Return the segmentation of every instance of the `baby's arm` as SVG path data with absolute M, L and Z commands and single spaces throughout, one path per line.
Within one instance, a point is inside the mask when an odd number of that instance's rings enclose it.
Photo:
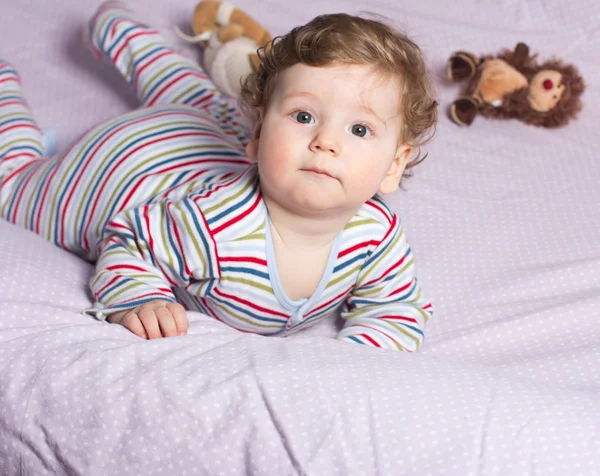
M 189 283 L 210 277 L 217 266 L 215 247 L 201 212 L 191 198 L 175 203 L 169 200 L 122 212 L 107 224 L 96 267 L 96 274 L 90 283 L 100 318 L 108 316 L 108 321 L 122 324 L 141 337 L 156 337 L 181 334 L 187 330 L 187 320 L 183 306 L 177 303 L 173 289 L 186 287 Z
M 346 322 L 344 328 L 338 335 L 338 339 L 397 350 L 416 351 L 423 341 L 423 327 L 432 314 L 432 305 L 424 298 L 420 284 L 414 274 L 413 254 L 407 243 L 398 219 L 395 215 L 394 220 L 387 234 L 366 260 L 359 274 L 356 287 L 346 301 L 342 314 Z

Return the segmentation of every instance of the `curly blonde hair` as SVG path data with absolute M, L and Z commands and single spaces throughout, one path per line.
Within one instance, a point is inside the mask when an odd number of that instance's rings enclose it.
M 402 141 L 417 150 L 417 154 L 407 164 L 403 177 L 411 176 L 409 170 L 427 157 L 421 155 L 420 147 L 430 140 L 434 133 L 438 115 L 438 103 L 434 98 L 434 91 L 431 79 L 419 47 L 407 36 L 381 21 L 345 14 L 326 14 L 318 16 L 308 23 L 293 29 L 287 34 L 276 37 L 258 50 L 260 65 L 258 69 L 247 77 L 242 85 L 240 105 L 245 114 L 258 124 L 262 123 L 262 111 L 266 111 L 280 72 L 299 63 L 317 67 L 335 64 L 353 64 L 370 65 L 386 77 L 397 79 L 400 85 L 400 103 L 402 122 Z

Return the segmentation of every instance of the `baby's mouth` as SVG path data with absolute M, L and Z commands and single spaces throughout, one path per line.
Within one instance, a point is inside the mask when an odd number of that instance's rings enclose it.
M 323 169 L 316 167 L 310 167 L 308 168 L 301 169 L 301 170 L 310 174 L 317 177 L 330 178 L 336 178 L 330 174 L 324 169 Z

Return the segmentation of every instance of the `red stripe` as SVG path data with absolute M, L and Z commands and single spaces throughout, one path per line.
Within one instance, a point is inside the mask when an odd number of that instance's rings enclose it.
M 389 212 L 384 209 L 375 203 L 375 202 L 371 200 L 366 202 L 366 205 L 370 206 L 376 209 L 383 214 L 389 223 L 392 223 Z M 394 214 L 394 218 L 395 220 L 395 216 Z
M 400 293 L 404 291 L 412 285 L 414 281 L 414 279 L 412 279 L 409 283 L 399 288 L 388 295 L 388 297 L 393 296 Z
M 186 259 L 186 253 L 184 252 L 184 248 L 181 240 L 181 236 L 178 229 L 175 218 L 171 212 L 170 206 L 168 212 L 171 219 L 172 227 L 179 249 L 179 253 L 183 262 L 184 266 L 184 270 L 185 276 L 182 278 L 187 279 L 187 276 L 191 276 L 191 272 L 188 266 L 188 263 Z
M 98 296 L 104 292 L 104 290 L 111 286 L 113 283 L 119 279 L 119 276 L 115 276 L 104 286 L 101 288 L 95 293 L 94 294 L 95 298 L 98 299 Z
M 371 342 L 374 346 L 379 347 L 381 346 L 374 340 L 369 336 L 365 334 L 357 334 L 362 337 L 363 337 L 370 342 Z
M 371 285 L 386 278 L 390 273 L 392 269 L 400 265 L 404 258 L 403 257 L 400 261 L 394 264 L 383 273 L 374 279 L 368 282 L 363 283 L 361 286 L 362 287 L 370 286 Z
M 382 315 L 377 317 L 380 319 L 406 321 L 418 324 L 418 321 L 414 318 L 405 316 L 391 315 Z
M 169 89 L 172 85 L 177 83 L 187 76 L 197 76 L 193 72 L 185 71 L 184 73 L 174 78 L 169 82 L 165 84 L 161 90 L 157 92 L 151 100 L 145 100 L 147 106 L 152 106 L 162 95 L 165 91 Z
M 14 208 L 12 214 L 12 219 L 13 223 L 16 223 L 16 219 L 19 207 L 20 207 L 21 201 L 27 185 L 32 179 L 35 175 L 35 171 L 30 171 L 30 172 L 26 179 L 19 184 L 20 190 L 14 204 Z M 31 165 L 31 162 L 27 164 L 27 165 Z
M 225 322 L 215 311 L 209 307 L 205 298 L 202 298 L 201 300 L 204 306 L 205 310 L 207 310 L 209 315 L 221 322 Z M 256 332 L 240 328 L 228 321 L 226 324 L 230 327 L 240 332 L 251 334 L 256 334 Z
M 193 106 L 200 106 L 204 103 L 211 100 L 215 96 L 214 93 L 210 93 L 210 94 L 206 96 L 202 96 L 191 105 Z
M 102 146 L 121 130 L 132 125 L 155 119 L 159 117 L 181 114 L 181 111 L 169 111 L 158 114 L 154 114 L 150 117 L 145 116 L 132 122 L 128 122 L 113 130 L 100 142 L 86 159 L 86 162 L 80 171 L 79 175 L 73 184 L 67 201 L 63 207 L 64 211 L 67 209 L 72 196 L 88 165 L 93 162 L 93 158 L 98 152 Z M 89 245 L 87 237 L 87 233 L 91 224 L 91 220 L 102 192 L 108 182 L 108 178 L 112 175 L 117 167 L 134 152 L 148 145 L 143 143 L 142 145 L 122 158 L 117 164 L 113 165 L 110 171 L 105 177 L 99 191 L 98 191 L 91 210 L 88 214 L 89 218 L 83 231 L 84 247 L 88 249 Z M 190 113 L 184 115 L 196 116 Z M 119 211 L 123 209 L 125 205 L 122 205 Z
M 309 313 L 308 313 L 306 317 L 309 317 L 314 315 L 320 310 L 326 307 L 327 307 L 337 300 L 341 299 L 344 296 L 348 294 L 353 287 L 353 285 L 347 289 L 330 300 L 319 306 Z
M 214 277 L 217 279 L 221 279 L 220 258 L 218 254 L 218 250 L 214 236 L 213 231 L 209 228 L 208 224 L 204 215 L 199 208 L 198 204 L 194 200 L 194 206 L 198 207 L 199 211 L 198 215 L 201 217 L 205 230 L 207 230 L 213 245 L 212 251 L 215 253 L 216 260 L 217 276 Z M 209 273 L 212 273 L 213 270 L 209 270 Z
M 54 169 L 48 177 L 44 187 L 44 191 L 40 200 L 39 201 L 39 205 L 37 208 L 37 214 L 34 231 L 39 234 L 40 223 L 45 202 L 51 184 L 54 177 L 58 172 L 60 168 L 60 163 L 63 159 L 69 155 L 71 151 L 75 148 L 78 142 L 74 142 L 69 148 L 66 152 L 61 159 L 56 161 Z M 61 225 L 64 226 L 64 221 Z
M 34 129 L 39 132 L 39 128 L 32 124 L 26 122 L 22 122 L 24 123 L 12 125 L 0 130 L 0 133 L 5 133 L 11 130 L 19 128 L 32 129 Z
M 146 31 L 141 31 L 137 33 L 133 34 L 126 39 L 125 43 L 121 46 L 112 59 L 115 64 L 118 62 L 119 57 L 130 41 L 140 36 L 152 35 L 158 33 L 154 30 L 144 30 Z M 131 21 L 129 20 L 119 20 L 113 24 L 113 35 L 115 32 L 117 25 L 123 21 Z
M 246 256 L 242 256 L 244 257 L 229 257 L 221 258 L 220 262 L 250 262 L 261 265 L 267 266 L 267 261 L 262 259 Z
M 356 324 L 356 327 L 362 327 L 370 329 L 385 336 L 399 346 L 404 348 L 403 346 L 392 337 L 386 333 L 380 330 L 370 326 L 363 324 Z M 364 334 L 366 338 L 370 337 Z M 376 346 L 380 347 L 379 345 Z
M 169 168 L 154 171 L 152 174 L 142 176 L 138 182 L 136 182 L 124 199 L 118 211 L 121 211 L 128 204 L 132 197 L 144 181 L 151 175 L 155 175 L 162 174 L 192 165 L 204 164 L 212 162 L 216 162 L 218 164 L 226 163 L 231 164 L 244 164 L 244 161 L 211 158 L 201 160 L 193 159 L 188 162 L 186 162 L 168 167 Z M 206 173 L 209 168 L 206 168 L 199 171 L 194 177 Z M 174 189 L 180 187 L 184 184 L 182 183 L 178 183 L 171 188 Z M 189 179 L 184 183 L 188 183 L 191 179 Z M 206 136 L 204 133 L 202 136 Z
M 340 258 L 359 249 L 373 245 L 376 247 L 380 244 L 380 242 L 375 240 L 371 240 L 363 242 L 362 242 L 342 251 L 338 253 L 338 258 Z
M 2 182 L 2 183 L 7 184 L 11 179 L 17 175 L 18 175 L 25 169 L 34 163 L 34 161 L 29 162 L 23 164 L 23 165 L 13 170 Z M 38 160 L 42 160 L 40 158 L 35 156 L 30 155 L 26 155 L 28 156 Z M 12 158 L 16 158 L 20 156 L 13 156 L 15 157 L 10 157 Z M 4 162 L 7 159 L 3 159 Z
M 257 305 L 247 300 L 238 297 L 221 292 L 218 288 L 214 288 L 215 293 L 222 297 L 238 302 L 252 308 L 271 315 L 287 318 L 289 318 L 289 315 L 268 309 Z
M 2 157 L 2 162 L 5 163 L 10 160 L 14 160 L 15 159 L 24 157 L 28 157 L 36 159 L 40 159 L 41 158 L 37 155 L 31 153 L 25 152 L 20 152 L 12 155 L 8 155 L 3 158 Z M 30 162 L 25 165 L 28 165 L 32 162 Z M 13 175 L 15 174 L 11 174 L 9 177 Z
M 89 156 L 85 157 L 85 162 L 83 167 L 81 168 L 77 177 L 71 186 L 71 190 L 63 207 L 63 210 L 67 210 L 70 202 L 75 191 L 88 166 L 94 161 L 92 160 L 104 144 L 120 131 L 132 125 L 147 121 L 149 117 L 143 117 L 134 121 L 125 123 L 116 128 L 113 128 L 96 146 Z M 88 250 L 89 244 L 87 234 L 93 216 L 93 212 L 88 214 L 88 220 L 83 232 L 84 247 Z M 71 152 L 80 142 L 76 141 L 60 161 L 69 156 Z M 164 112 L 166 113 L 156 114 L 151 118 L 161 117 L 176 114 L 176 112 Z M 61 227 L 59 242 L 62 244 L 64 233 L 64 222 Z M 41 201 L 40 209 L 42 208 L 48 188 L 47 186 Z M 50 183 L 55 173 L 60 169 L 58 165 L 47 182 Z M 96 204 L 99 197 L 99 194 L 96 198 Z M 102 189 L 106 183 L 105 180 Z
M 260 202 L 262 197 L 258 193 L 253 205 L 241 214 L 237 216 L 215 229 L 213 232 L 215 235 L 224 229 L 230 226 L 235 224 L 240 221 L 247 216 L 253 211 L 254 211 Z
M 171 51 L 165 51 L 151 58 L 145 64 L 135 71 L 134 84 L 133 86 L 134 92 L 137 92 L 138 79 L 141 74 L 146 68 L 154 63 L 159 59 L 165 56 L 176 54 Z
M 171 289 L 167 290 L 169 295 L 171 296 L 166 296 L 163 294 L 156 292 L 151 292 L 144 294 L 140 295 L 136 295 L 135 297 L 121 301 L 117 303 L 113 303 L 113 305 L 120 305 L 128 303 L 133 301 L 137 301 L 147 297 L 153 296 L 162 297 L 173 297 L 171 290 L 169 290 Z
M 143 231 L 145 236 L 147 236 L 148 248 L 151 256 L 155 256 L 154 247 L 154 242 L 151 229 L 148 211 L 150 206 L 145 206 L 143 209 L 143 218 L 145 229 L 139 231 Z M 158 261 L 154 260 L 154 263 L 157 268 L 159 268 L 164 278 L 168 280 L 170 285 L 176 285 L 170 279 L 170 277 L 166 274 Z
M 123 265 L 118 265 L 108 266 L 104 269 L 111 271 L 116 270 L 126 269 L 144 272 L 148 271 L 144 268 L 138 266 L 121 264 Z
M 0 100 L 0 106 L 4 107 L 5 106 L 14 105 L 18 105 L 23 106 L 26 110 L 27 108 L 27 104 L 22 100 L 15 99 L 11 99 L 9 100 Z
M 10 81 L 15 81 L 19 84 L 21 84 L 20 77 L 11 72 L 7 78 L 5 79 L 0 80 L 0 84 Z

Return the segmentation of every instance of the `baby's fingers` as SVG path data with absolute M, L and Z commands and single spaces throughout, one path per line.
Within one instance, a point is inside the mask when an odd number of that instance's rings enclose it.
M 155 311 L 162 334 L 162 336 L 167 337 L 177 336 L 178 335 L 176 322 L 170 311 L 165 307 L 157 307 Z
M 141 307 L 137 312 L 139 319 L 143 325 L 149 339 L 153 339 L 162 337 L 160 328 L 156 313 L 154 308 L 149 307 Z
M 177 335 L 186 334 L 188 329 L 188 320 L 185 309 L 181 304 L 177 303 L 167 303 L 167 308 L 171 313 L 175 321 L 177 328 Z
M 136 335 L 144 339 L 148 339 L 148 336 L 142 323 L 139 318 L 135 312 L 132 312 L 127 314 L 123 317 L 122 324 L 132 332 Z

